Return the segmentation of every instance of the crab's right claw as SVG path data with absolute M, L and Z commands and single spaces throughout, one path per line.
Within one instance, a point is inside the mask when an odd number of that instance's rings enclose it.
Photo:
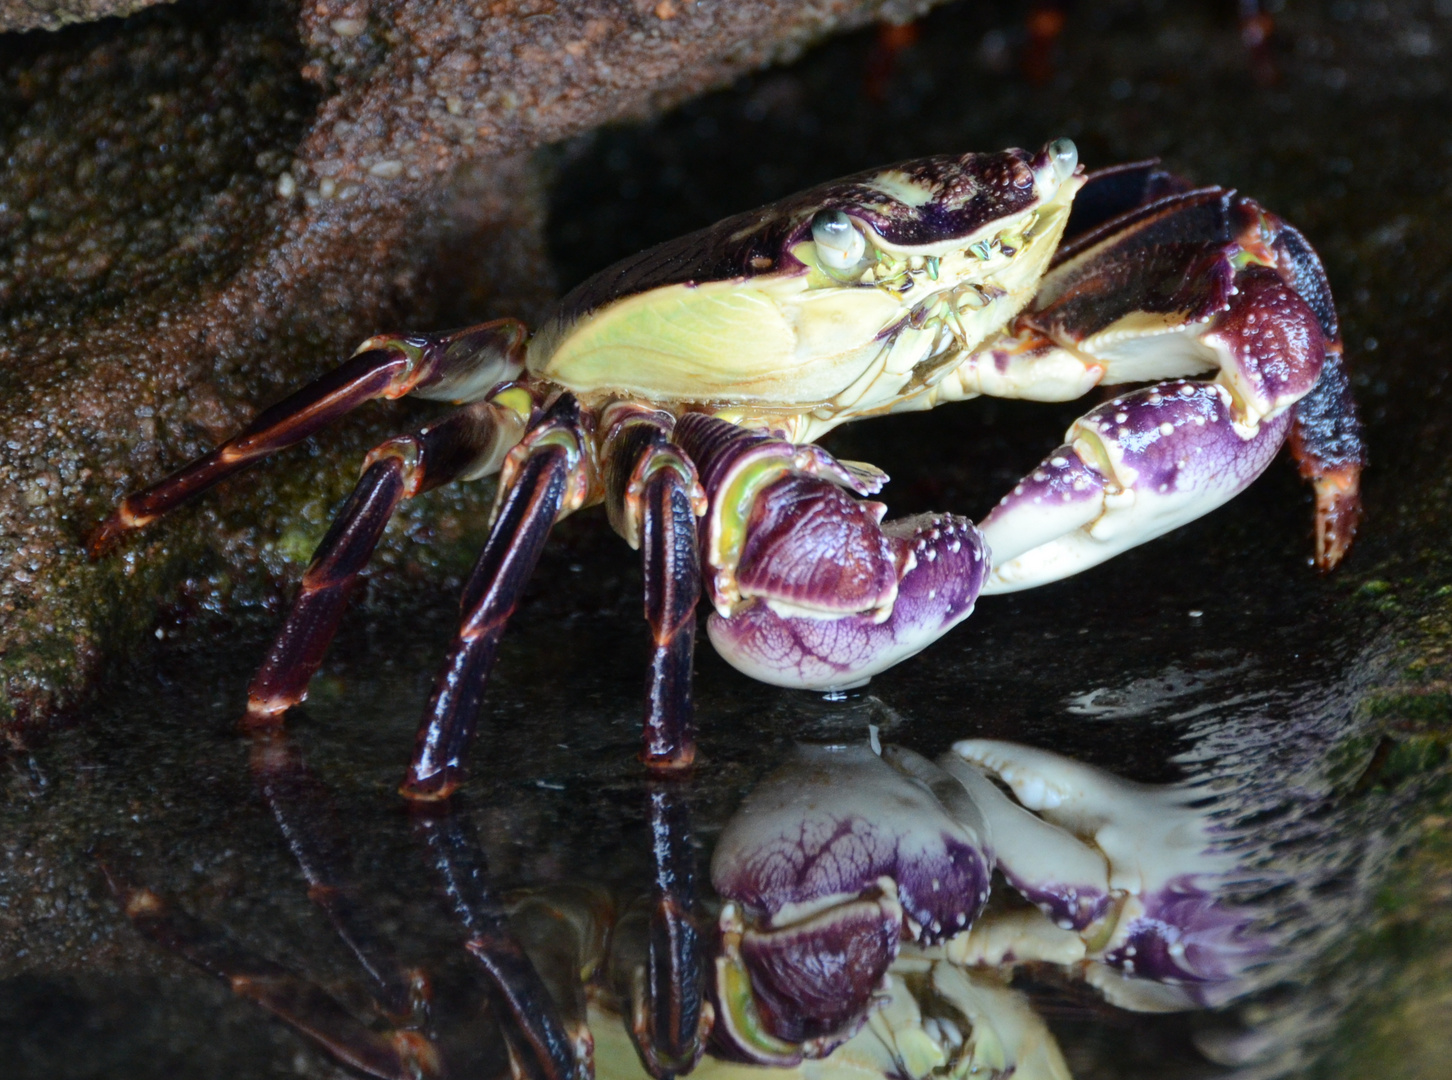
M 1291 421 L 1288 411 L 1263 420 L 1251 434 L 1235 418 L 1231 393 L 1219 384 L 1182 380 L 1128 393 L 1090 411 L 1070 427 L 1066 440 L 1008 494 L 980 524 L 995 561 L 985 594 L 1030 588 L 1073 575 L 1206 514 L 1246 488 L 1275 457 Z
M 883 990 L 885 973 L 897 956 L 902 938 L 938 943 L 973 922 L 987 898 L 993 857 L 983 821 L 970 804 L 944 804 L 934 791 L 957 788 L 951 777 L 918 756 L 899 750 L 891 761 L 865 746 L 800 747 L 793 761 L 755 789 L 722 834 L 712 861 L 712 883 L 725 901 L 713 991 L 717 1007 L 717 1041 L 729 1055 L 764 1064 L 785 1064 L 825 1054 L 860 1028 Z

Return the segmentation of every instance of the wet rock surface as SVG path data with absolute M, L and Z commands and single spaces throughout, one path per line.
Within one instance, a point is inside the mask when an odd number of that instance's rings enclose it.
M 746 791 L 795 739 L 860 738 L 875 723 L 886 738 L 931 756 L 969 735 L 1040 744 L 1147 783 L 1206 775 L 1245 791 L 1261 822 L 1245 842 L 1255 853 L 1305 868 L 1306 895 L 1283 915 L 1305 948 L 1297 977 L 1218 1013 L 1154 1017 L 1117 1013 L 1060 985 L 1037 985 L 1076 1076 L 1438 1076 L 1448 1050 L 1448 741 L 1452 726 L 1452 447 L 1445 312 L 1452 286 L 1450 12 L 1437 5 L 1342 3 L 1280 12 L 1270 54 L 1250 56 L 1225 5 L 1076 5 L 1044 86 L 1023 78 L 1024 31 L 1017 5 L 953 6 L 927 18 L 887 75 L 881 38 L 870 32 L 836 41 L 649 123 L 584 134 L 540 125 L 552 148 L 531 158 L 509 141 L 491 166 L 465 175 L 481 234 L 514 242 L 511 266 L 548 256 L 552 279 L 468 278 L 464 311 L 534 314 L 551 292 L 634 250 L 830 176 L 912 154 L 1073 138 L 1090 165 L 1157 155 L 1195 180 L 1236 184 L 1302 228 L 1328 262 L 1371 445 L 1366 524 L 1347 566 L 1323 579 L 1308 568 L 1310 500 L 1284 461 L 1221 512 L 1066 583 L 982 602 L 971 620 L 933 648 L 840 702 L 750 684 L 702 648 L 697 664 L 701 760 L 688 792 L 703 853 Z M 2 377 L 13 421 L 6 499 L 33 499 L 14 534 L 53 591 L 10 589 L 8 676 L 37 701 L 54 692 L 53 669 L 115 625 L 94 600 L 98 590 L 137 602 L 123 632 L 153 642 L 111 674 L 98 698 L 44 736 L 16 736 L 0 817 L 0 1051 L 21 1077 L 340 1075 L 329 1058 L 248 1003 L 143 940 L 117 912 L 96 870 L 95 851 L 126 860 L 172 900 L 356 1003 L 357 977 L 248 779 L 248 746 L 234 729 L 284 581 L 305 558 L 370 439 L 419 415 L 403 405 L 379 410 L 155 529 L 110 568 L 80 564 L 74 537 L 108 497 L 203 445 L 368 326 L 389 303 L 443 318 L 449 302 L 422 285 L 388 286 L 417 253 L 394 246 L 410 227 L 372 190 L 307 206 L 324 179 L 309 164 L 280 219 L 275 184 L 294 158 L 235 178 L 223 138 L 186 168 L 200 216 L 229 189 L 281 251 L 320 237 L 318 262 L 293 293 L 236 292 L 261 257 L 225 230 L 188 265 L 205 286 L 147 279 L 119 240 L 93 286 L 161 296 L 191 323 L 61 332 L 35 311 L 56 310 L 86 327 L 104 308 L 63 269 L 7 277 L 42 299 L 10 307 Z M 635 761 L 644 632 L 637 559 L 590 513 L 561 526 L 502 648 L 467 804 L 501 888 L 586 879 L 637 892 L 649 874 L 643 781 Z M 441 972 L 455 1060 L 488 1068 L 498 1052 L 394 790 L 451 622 L 482 495 L 446 493 L 396 529 L 382 567 L 292 723 L 296 742 L 352 827 L 354 872 L 407 953 Z M 1057 440 L 1079 408 L 982 401 L 840 431 L 831 449 L 885 467 L 894 514 L 947 508 L 977 517 Z M 299 57 L 327 68 L 323 87 L 290 74 L 299 49 L 282 8 L 249 33 L 216 32 L 264 100 L 302 103 L 293 133 L 263 129 L 251 154 L 296 137 L 315 161 L 369 160 L 366 135 L 324 133 L 306 110 L 376 62 L 361 44 Z M 181 9 L 141 28 L 146 47 L 181 56 L 208 33 Z M 324 258 L 379 221 L 379 268 Z M 246 313 L 202 355 L 194 346 L 219 296 Z M 95 391 L 141 363 L 143 378 L 122 398 L 62 396 L 72 374 Z M 59 180 L 32 190 L 62 228 L 77 204 Z M 45 443 L 53 429 L 78 435 L 92 478 Z M 79 31 L 71 71 L 111 46 Z M 77 374 L 99 340 L 120 360 Z M 172 93 L 206 84 L 207 60 Z M 60 259 L 32 238 L 26 259 Z M 246 578 L 236 568 L 257 556 L 265 572 Z M 69 631 L 54 611 L 86 612 Z

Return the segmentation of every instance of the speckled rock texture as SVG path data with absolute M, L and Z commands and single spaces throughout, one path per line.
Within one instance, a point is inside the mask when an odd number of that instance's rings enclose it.
M 320 535 L 326 508 L 347 488 L 363 450 L 417 413 L 409 406 L 367 411 L 327 452 L 234 484 L 175 529 L 142 537 L 118 558 L 88 566 L 79 545 L 87 529 L 121 493 L 165 473 L 236 427 L 251 412 L 347 354 L 357 340 L 378 329 L 457 324 L 505 314 L 537 317 L 555 287 L 542 247 L 542 182 L 534 151 L 609 122 L 641 118 L 759 66 L 794 56 L 820 36 L 879 18 L 907 19 L 927 4 L 909 0 L 570 2 L 475 3 L 458 0 L 252 2 L 218 7 L 198 1 L 51 35 L 32 32 L 0 38 L 0 429 L 0 722 L 13 732 L 75 702 L 108 657 L 146 632 L 162 599 L 206 605 L 289 573 Z M 405 514 L 395 538 L 438 518 L 448 497 Z
M 0 0 L 0 31 L 55 30 L 69 24 L 93 21 L 109 17 L 123 17 L 159 3 L 168 3 L 174 0 Z

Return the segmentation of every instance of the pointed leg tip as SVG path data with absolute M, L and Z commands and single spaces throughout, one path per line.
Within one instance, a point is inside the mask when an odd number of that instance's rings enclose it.
M 86 538 L 84 543 L 88 557 L 91 561 L 98 561 L 110 554 L 119 545 L 121 538 L 131 529 L 122 521 L 119 512 L 111 515 L 94 528 Z
M 1359 468 L 1329 473 L 1312 478 L 1316 501 L 1315 518 L 1316 547 L 1315 552 L 1315 566 L 1323 574 L 1335 569 L 1350 551 L 1363 514 L 1359 491 Z
M 238 729 L 245 733 L 259 736 L 278 731 L 282 728 L 288 706 L 249 698 L 247 710 L 238 722 Z
M 129 497 L 119 504 L 114 511 L 94 528 L 84 541 L 89 558 L 93 561 L 100 559 L 112 552 L 129 533 L 139 530 L 155 520 L 156 514 L 137 513 L 131 509 Z
M 463 778 L 459 769 L 448 767 L 423 777 L 412 768 L 399 787 L 399 794 L 412 803 L 420 803 L 424 804 L 445 802 L 456 792 Z
M 696 748 L 692 745 L 667 753 L 654 753 L 643 750 L 638 758 L 647 768 L 653 777 L 674 777 L 683 776 L 694 767 Z

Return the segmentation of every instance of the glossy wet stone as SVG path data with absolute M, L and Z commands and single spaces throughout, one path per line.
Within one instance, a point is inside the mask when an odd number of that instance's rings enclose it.
M 1371 446 L 1366 523 L 1346 567 L 1326 579 L 1310 571 L 1309 498 L 1284 461 L 1218 513 L 1059 586 L 981 601 L 973 617 L 931 649 L 839 701 L 751 684 L 701 646 L 697 689 L 702 756 L 689 793 L 702 861 L 747 789 L 798 739 L 860 739 L 871 723 L 889 740 L 934 757 L 960 738 L 999 738 L 1053 749 L 1134 780 L 1159 783 L 1200 776 L 1244 792 L 1234 818 L 1255 855 L 1298 871 L 1282 908 L 1299 966 L 1257 998 L 1209 1014 L 1129 1015 L 1049 976 L 1028 982 L 1077 1076 L 1207 1076 L 1246 1062 L 1267 1075 L 1437 1077 L 1448 1054 L 1449 887 L 1447 743 L 1452 716 L 1452 565 L 1446 541 L 1452 485 L 1445 309 L 1452 282 L 1448 57 L 1452 20 L 1431 6 L 1346 4 L 1280 14 L 1279 85 L 1257 86 L 1226 10 L 1210 5 L 1076 5 L 1049 86 L 1029 86 L 1016 70 L 1017 7 L 959 6 L 927 19 L 879 102 L 860 91 L 875 38 L 844 39 L 645 127 L 605 132 L 557 149 L 551 231 L 560 283 L 569 284 L 628 252 L 833 175 L 921 153 L 1074 137 L 1090 166 L 1157 153 L 1194 179 L 1238 184 L 1303 230 L 1328 262 Z M 0 1046 L 20 1077 L 338 1075 L 328 1058 L 253 1007 L 141 939 L 116 911 L 88 854 L 97 843 L 129 856 L 175 902 L 344 994 L 354 972 L 247 778 L 247 746 L 232 728 L 276 615 L 256 610 L 231 618 L 174 608 L 158 620 L 155 650 L 113 676 L 101 700 L 44 740 L 9 755 L 0 845 Z M 584 879 L 644 891 L 649 871 L 644 781 L 635 763 L 645 647 L 637 560 L 593 514 L 561 528 L 502 648 L 468 801 L 501 888 Z M 399 933 L 402 951 L 438 967 L 456 1002 L 447 1050 L 497 1063 L 497 1047 L 469 1008 L 478 1001 L 394 791 L 451 624 L 461 567 L 419 560 L 413 573 L 382 576 L 344 631 L 293 725 L 297 743 L 351 825 L 356 877 Z M 1059 440 L 1079 408 L 982 401 L 841 430 L 831 450 L 887 469 L 893 515 L 940 509 L 980 517 Z

